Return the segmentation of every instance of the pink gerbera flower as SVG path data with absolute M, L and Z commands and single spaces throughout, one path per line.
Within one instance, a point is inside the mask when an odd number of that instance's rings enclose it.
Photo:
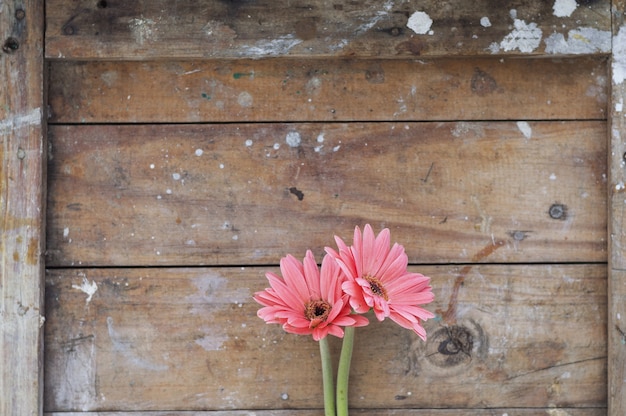
M 424 320 L 434 317 L 434 314 L 419 306 L 432 302 L 434 298 L 429 282 L 430 278 L 418 273 L 411 273 L 407 271 L 408 259 L 403 246 L 396 243 L 390 249 L 390 231 L 384 228 L 376 237 L 369 223 L 364 228 L 363 236 L 359 227 L 355 227 L 353 245 L 349 248 L 337 235 L 335 238 L 339 251 L 326 247 L 326 253 L 335 258 L 347 276 L 347 280 L 342 285 L 343 290 L 350 296 L 350 303 L 356 312 L 363 313 L 373 309 L 379 322 L 388 317 L 403 327 L 413 330 L 417 335 L 426 341 L 426 333 L 421 324 Z
M 259 310 L 257 315 L 268 323 L 277 323 L 282 325 L 284 330 L 291 333 L 303 335 L 312 335 L 317 342 L 329 334 L 342 338 L 344 334 L 342 327 L 349 326 L 363 326 L 368 324 L 367 318 L 351 313 L 348 297 L 342 290 L 342 284 L 346 280 L 338 264 L 329 256 L 324 257 L 321 267 L 321 273 L 311 251 L 307 251 L 302 263 L 290 254 L 280 260 L 281 277 L 271 272 L 265 273 L 271 287 L 255 294 L 253 299 L 265 307 Z

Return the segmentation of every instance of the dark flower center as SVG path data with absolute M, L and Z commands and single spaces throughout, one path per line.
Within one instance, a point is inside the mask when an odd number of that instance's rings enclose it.
M 312 322 L 315 326 L 320 323 L 326 320 L 332 308 L 330 304 L 323 300 L 313 300 L 305 303 L 305 317 Z
M 370 287 L 373 293 L 378 296 L 382 298 L 386 301 L 388 301 L 388 297 L 387 292 L 384 287 L 382 283 L 375 277 L 371 276 L 366 276 L 362 277 L 370 284 Z

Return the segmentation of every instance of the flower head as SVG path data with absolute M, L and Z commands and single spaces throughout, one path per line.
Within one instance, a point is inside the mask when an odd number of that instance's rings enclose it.
M 429 282 L 430 278 L 418 273 L 412 273 L 407 271 L 408 259 L 403 246 L 396 243 L 390 248 L 390 231 L 384 228 L 376 237 L 369 223 L 364 228 L 363 235 L 359 227 L 355 227 L 353 245 L 349 247 L 339 237 L 335 237 L 339 252 L 327 247 L 326 252 L 336 259 L 348 279 L 341 286 L 350 297 L 350 303 L 356 312 L 363 313 L 373 309 L 379 322 L 388 317 L 403 327 L 413 330 L 420 337 L 425 340 L 427 335 L 421 323 L 435 315 L 420 306 L 431 302 L 435 299 Z
M 303 335 L 312 335 L 317 342 L 329 334 L 342 338 L 344 333 L 342 327 L 349 326 L 363 326 L 368 324 L 368 320 L 363 316 L 352 314 L 348 300 L 348 295 L 342 291 L 342 284 L 346 279 L 336 261 L 328 255 L 322 260 L 321 271 L 318 267 L 311 251 L 307 251 L 302 263 L 291 255 L 281 258 L 280 265 L 282 277 L 271 272 L 265 273 L 271 287 L 255 294 L 253 299 L 265 307 L 258 310 L 257 315 L 268 323 L 277 323 L 282 325 L 284 330 L 291 333 Z

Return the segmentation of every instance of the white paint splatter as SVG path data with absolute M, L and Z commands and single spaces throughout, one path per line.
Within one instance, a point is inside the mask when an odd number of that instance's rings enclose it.
M 245 91 L 239 94 L 237 100 L 238 104 L 242 107 L 247 108 L 252 106 L 253 102 L 253 98 L 251 94 Z
M 576 10 L 577 6 L 576 0 L 555 0 L 553 7 L 553 12 L 555 16 L 560 17 L 569 17 Z
M 172 176 L 173 180 L 177 181 L 181 179 L 181 175 L 178 173 L 173 173 Z
M 195 150 L 195 155 L 199 157 L 203 155 L 203 150 L 199 148 Z
M 301 145 L 301 135 L 297 132 L 292 131 L 292 132 L 287 133 L 286 138 L 286 143 L 291 147 L 297 147 Z
M 280 143 L 274 143 L 273 148 L 275 150 L 279 150 L 280 148 Z
M 626 79 L 626 25 L 622 25 L 617 34 L 613 37 L 612 46 L 612 61 L 613 83 L 617 85 L 623 83 L 624 79 Z
M 542 32 L 540 28 L 538 28 L 536 23 L 532 22 L 528 24 L 524 21 L 519 19 L 514 19 L 514 30 L 504 37 L 504 38 L 500 43 L 499 47 L 505 51 L 512 51 L 516 49 L 523 53 L 531 53 L 539 46 L 542 36 Z
M 140 368 L 152 371 L 165 371 L 169 368 L 167 365 L 155 363 L 139 355 L 131 336 L 128 340 L 113 327 L 113 317 L 107 317 L 107 327 L 109 336 L 113 346 L 113 349 L 118 352 L 131 363 Z
M 28 113 L 23 115 L 17 115 L 13 117 L 0 121 L 0 134 L 6 134 L 14 130 L 24 128 L 24 127 L 35 126 L 41 125 L 42 121 L 42 113 L 40 108 L 35 108 Z
M 489 18 L 485 16 L 481 18 L 480 21 L 481 26 L 486 27 L 484 28 L 491 27 L 491 23 Z
M 532 136 L 532 129 L 528 122 L 522 121 L 518 121 L 517 124 L 518 129 L 521 131 L 525 138 L 530 139 Z
M 206 328 L 204 333 L 211 334 L 195 340 L 195 343 L 200 346 L 207 351 L 217 351 L 223 349 L 223 344 L 228 340 L 227 336 L 215 334 L 215 328 Z
M 557 178 L 556 174 L 555 173 L 551 173 L 549 177 L 549 178 L 551 181 L 555 181 Z
M 81 285 L 72 285 L 72 288 L 75 289 L 79 290 L 83 292 L 88 295 L 86 299 L 86 303 L 89 303 L 92 299 L 93 295 L 95 294 L 98 289 L 97 283 L 95 281 L 89 282 L 87 278 L 83 277 Z
M 545 52 L 551 54 L 591 54 L 600 52 L 605 53 L 610 52 L 611 48 L 611 35 L 609 31 L 603 31 L 593 28 L 586 27 L 575 29 L 569 31 L 566 39 L 564 35 L 560 33 L 554 33 L 547 37 L 544 41 L 546 45 Z
M 615 105 L 615 111 L 618 112 L 622 112 L 623 110 L 623 98 L 620 98 L 619 102 L 616 102 Z
M 153 27 L 156 25 L 155 21 L 151 19 L 134 18 L 129 21 L 129 28 L 131 31 L 135 40 L 138 44 L 143 45 L 146 40 L 153 40 L 155 36 L 154 35 Z
M 432 26 L 433 21 L 427 13 L 421 11 L 417 11 L 412 14 L 408 20 L 407 27 L 414 31 L 417 34 L 427 34 Z
M 240 50 L 239 55 L 243 57 L 251 57 L 278 56 L 286 54 L 294 47 L 303 42 L 302 40 L 295 38 L 294 35 L 286 35 L 277 39 L 265 40 L 259 40 L 253 45 L 244 45 Z
M 63 231 L 63 238 L 68 238 L 70 230 L 68 227 L 65 227 Z
M 383 6 L 383 10 L 379 10 L 375 12 L 375 16 L 367 22 L 359 26 L 355 31 L 357 35 L 361 34 L 366 32 L 376 25 L 382 18 L 388 15 L 388 13 L 392 8 L 394 4 L 393 0 L 388 0 Z
M 245 146 L 247 147 L 251 147 L 253 145 L 253 141 L 251 139 L 247 139 L 245 142 Z
M 151 169 L 155 169 L 155 165 L 154 164 L 150 164 L 149 167 Z

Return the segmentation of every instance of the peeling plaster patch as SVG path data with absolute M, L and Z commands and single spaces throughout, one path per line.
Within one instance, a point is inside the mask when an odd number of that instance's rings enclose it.
M 207 335 L 202 338 L 195 340 L 195 343 L 200 346 L 207 351 L 215 351 L 222 350 L 224 342 L 228 341 L 228 337 L 223 335 L 219 335 L 215 334 L 215 328 L 205 328 L 205 332 Z
M 259 40 L 252 46 L 243 45 L 241 56 L 255 56 L 259 57 L 266 56 L 279 56 L 287 53 L 294 47 L 303 42 L 302 40 L 295 38 L 294 35 L 286 35 L 277 39 L 267 40 Z
M 544 40 L 546 45 L 545 52 L 552 54 L 590 54 L 600 52 L 610 52 L 611 48 L 611 35 L 609 31 L 601 31 L 594 28 L 579 28 L 568 31 L 567 41 L 564 35 L 559 33 L 554 33 Z
M 619 102 L 616 102 L 615 105 L 615 111 L 618 112 L 622 112 L 623 110 L 623 98 L 620 98 Z
M 480 22 L 481 26 L 487 28 L 487 27 L 491 27 L 491 23 L 488 17 L 485 16 L 480 19 Z
M 85 277 L 83 277 L 82 283 L 79 287 L 79 285 L 72 285 L 72 288 L 75 289 L 79 290 L 83 292 L 88 295 L 86 299 L 86 303 L 89 303 L 92 299 L 93 295 L 95 294 L 98 289 L 97 283 L 94 280 L 90 283 L 88 279 Z
M 568 17 L 577 9 L 577 4 L 575 0 L 555 0 L 553 7 L 554 15 L 558 17 Z
M 532 130 L 528 122 L 522 121 L 518 121 L 517 124 L 518 129 L 521 131 L 525 138 L 530 139 L 532 136 Z
M 514 30 L 504 37 L 504 38 L 500 43 L 499 47 L 505 51 L 512 51 L 516 49 L 524 53 L 531 53 L 539 46 L 542 36 L 542 32 L 540 28 L 538 28 L 536 23 L 532 22 L 528 24 L 524 21 L 519 19 L 514 19 Z
M 417 34 L 425 34 L 429 33 L 431 27 L 433 22 L 429 15 L 424 12 L 418 11 L 411 15 L 407 23 L 407 27 L 414 31 Z
M 615 84 L 621 84 L 626 78 L 626 25 L 624 25 L 619 28 L 618 34 L 613 37 L 612 58 L 613 82 Z

